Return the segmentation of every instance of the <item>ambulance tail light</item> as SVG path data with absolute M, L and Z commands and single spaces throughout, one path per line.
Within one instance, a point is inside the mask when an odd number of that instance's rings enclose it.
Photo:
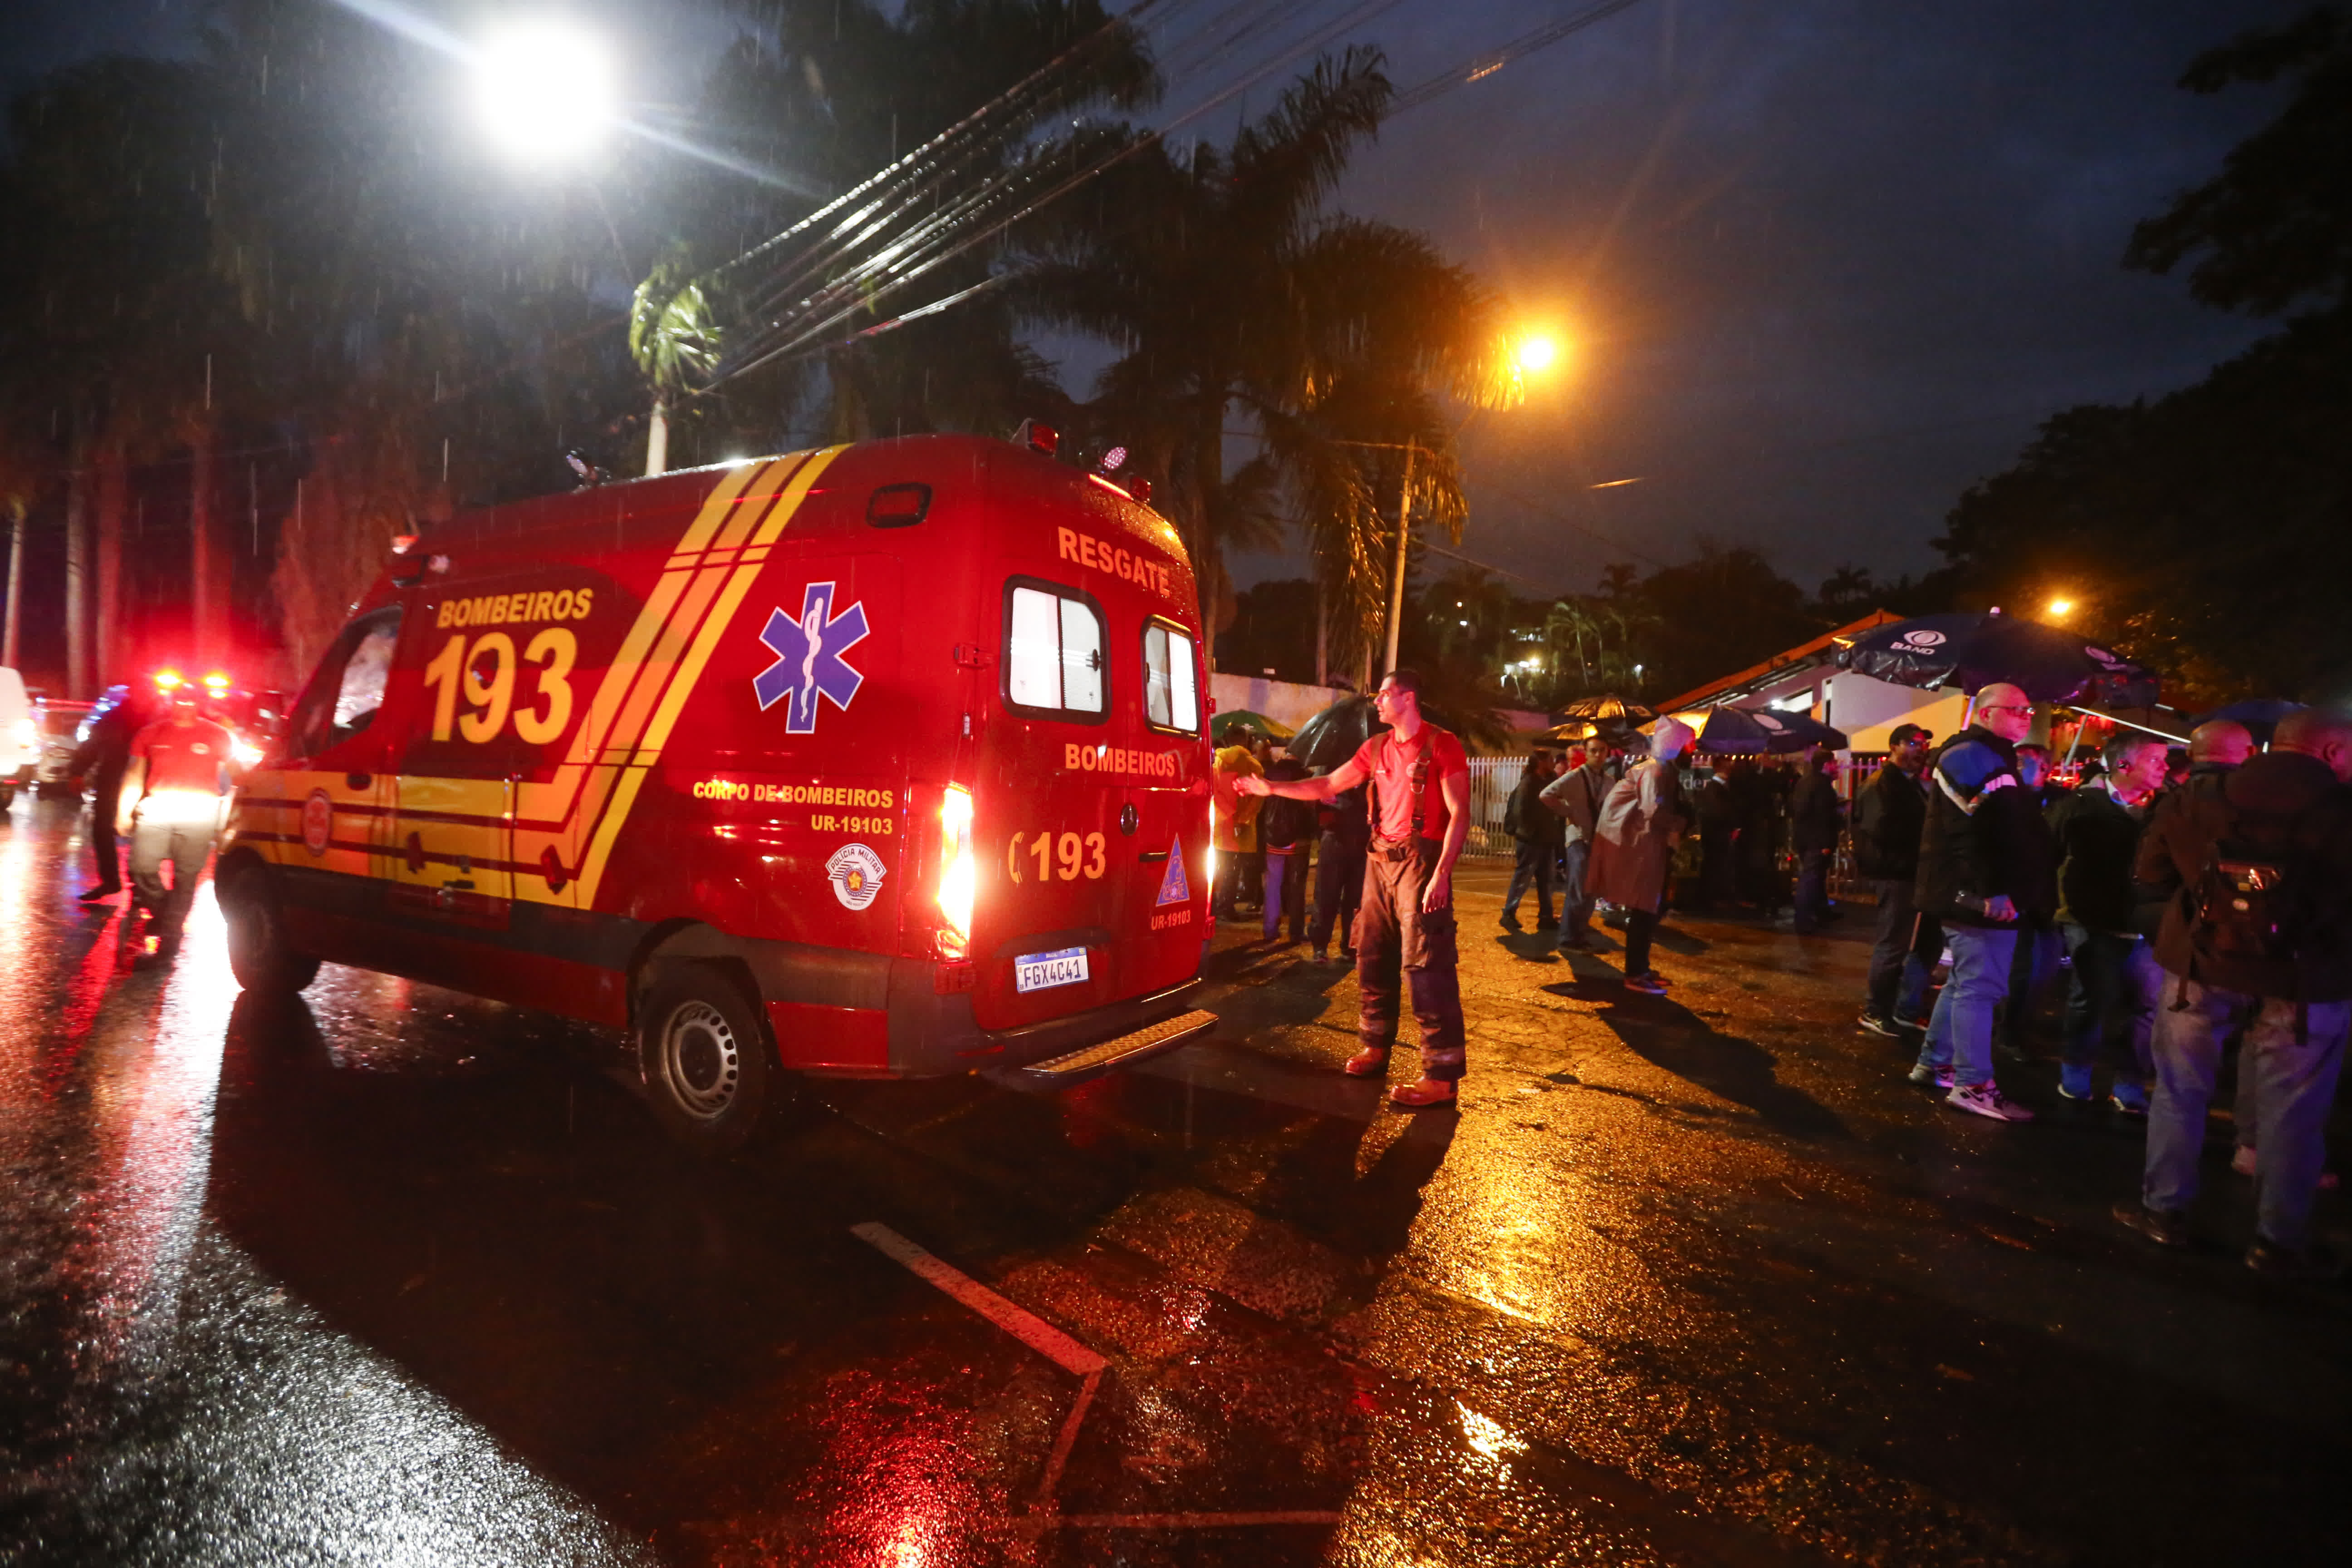
M 1215 886 L 1217 850 L 1216 846 L 1216 806 L 1213 797 L 1209 810 L 1209 832 L 1205 860 L 1205 878 L 1213 891 Z
M 942 922 L 937 935 L 938 952 L 942 958 L 961 959 L 968 956 L 978 868 L 973 840 L 973 809 L 971 793 L 963 786 L 950 784 L 944 789 L 940 814 L 940 834 L 937 901 Z

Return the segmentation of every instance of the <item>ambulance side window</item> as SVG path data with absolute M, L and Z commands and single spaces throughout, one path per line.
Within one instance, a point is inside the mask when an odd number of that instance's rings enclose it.
M 1003 657 L 1004 698 L 1009 707 L 1029 716 L 1093 723 L 1103 722 L 1108 710 L 1105 623 L 1101 610 L 1090 595 L 1034 579 L 1015 579 L 1008 584 Z
M 317 671 L 291 725 L 296 752 L 306 757 L 318 756 L 367 728 L 383 703 L 398 639 L 402 611 L 396 605 L 366 616 L 345 628 Z
M 1187 633 L 1155 620 L 1147 624 L 1144 630 L 1145 700 L 1147 722 L 1155 728 L 1196 735 L 1199 728 L 1199 700 L 1192 640 Z

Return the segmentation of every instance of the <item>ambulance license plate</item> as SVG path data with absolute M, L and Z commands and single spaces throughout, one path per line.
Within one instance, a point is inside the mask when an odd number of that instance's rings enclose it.
M 1053 952 L 1018 956 L 1014 964 L 1016 993 L 1024 993 L 1086 982 L 1090 978 L 1087 949 L 1080 947 Z

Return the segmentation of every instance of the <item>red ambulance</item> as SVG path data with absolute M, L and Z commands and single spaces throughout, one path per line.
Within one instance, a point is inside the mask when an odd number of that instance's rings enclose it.
M 1020 445 L 938 436 L 825 448 L 585 490 L 466 515 L 411 543 L 367 595 L 289 711 L 287 733 L 237 791 L 216 872 L 236 976 L 248 990 L 298 990 L 325 961 L 373 969 L 632 1031 L 650 1104 L 675 1135 L 710 1150 L 740 1144 L 780 1090 L 778 1072 L 904 1079 L 982 1071 L 1042 1085 L 1066 1084 L 1174 1047 L 1214 1023 L 1189 1006 L 1211 935 L 1208 720 L 1194 578 L 1174 528 L 1113 482 Z

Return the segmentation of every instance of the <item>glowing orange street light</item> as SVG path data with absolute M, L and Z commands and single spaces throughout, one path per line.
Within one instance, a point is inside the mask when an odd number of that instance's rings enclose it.
M 2074 600 L 2062 596 L 2050 598 L 2045 607 L 2045 612 L 2052 619 L 2063 621 L 2072 613 L 2075 606 Z
M 1556 340 L 1545 333 L 1530 333 L 1520 339 L 1514 351 L 1515 363 L 1524 374 L 1539 374 L 1550 369 L 1556 363 L 1559 354 L 1559 347 Z

